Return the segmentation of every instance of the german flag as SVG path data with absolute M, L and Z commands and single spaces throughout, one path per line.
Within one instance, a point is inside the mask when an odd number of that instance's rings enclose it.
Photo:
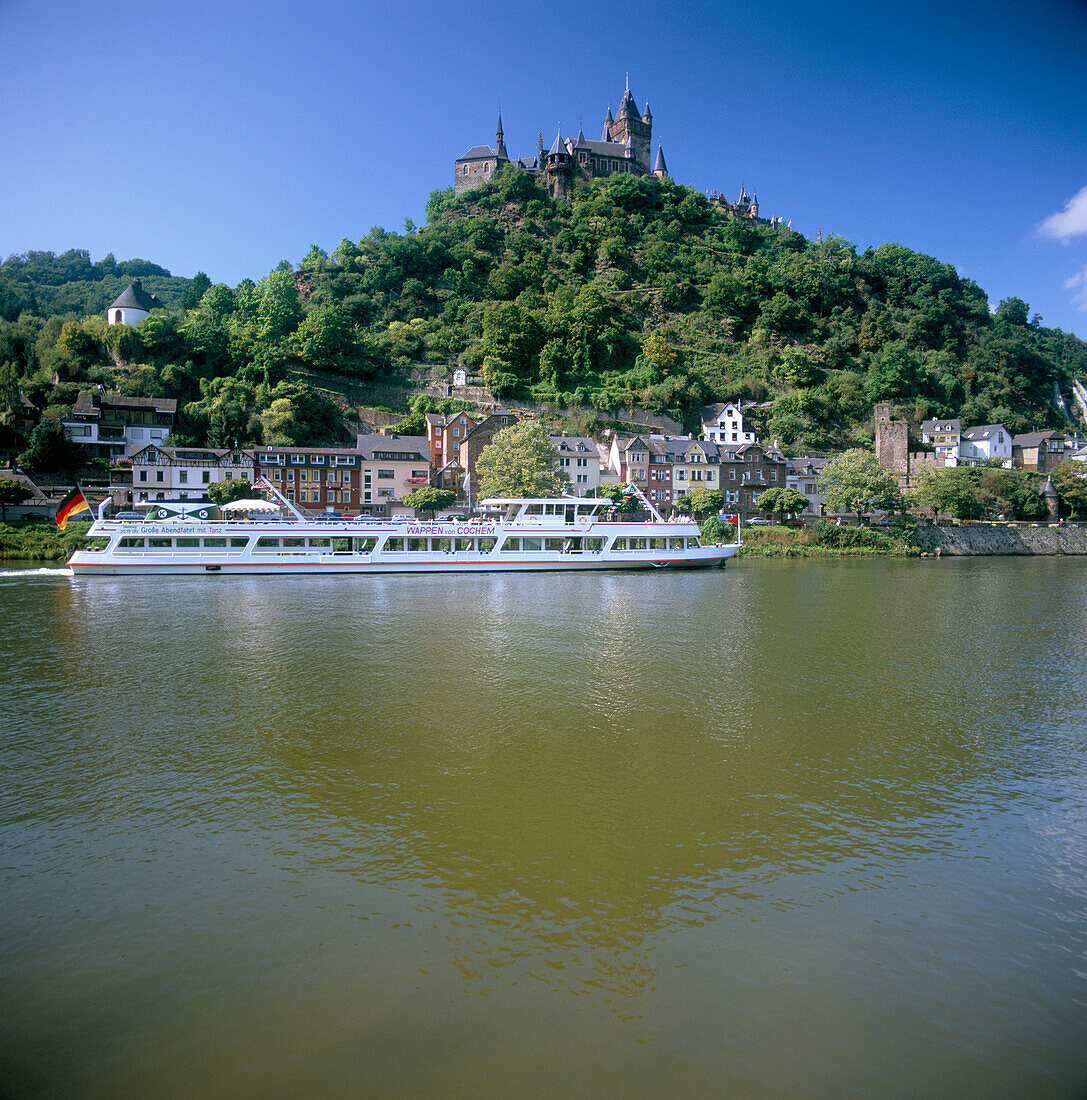
M 55 519 L 58 528 L 63 531 L 69 518 L 74 515 L 84 511 L 90 512 L 91 508 L 81 489 L 77 486 L 64 496 L 58 507 Z

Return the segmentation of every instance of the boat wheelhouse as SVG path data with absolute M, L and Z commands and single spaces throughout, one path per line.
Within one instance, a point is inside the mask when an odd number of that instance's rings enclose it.
M 639 492 L 651 520 L 628 520 L 612 515 L 610 500 L 569 497 L 483 500 L 480 515 L 465 521 L 327 519 L 305 516 L 267 482 L 260 487 L 277 499 L 270 505 L 262 501 L 238 502 L 252 506 L 226 518 L 204 519 L 166 502 L 156 504 L 142 522 L 109 518 L 109 501 L 103 503 L 88 535 L 106 539 L 104 548 L 76 551 L 68 562 L 75 575 L 283 574 L 461 572 L 676 569 L 721 566 L 739 550 L 739 541 L 723 546 L 704 546 L 696 523 L 665 521 Z

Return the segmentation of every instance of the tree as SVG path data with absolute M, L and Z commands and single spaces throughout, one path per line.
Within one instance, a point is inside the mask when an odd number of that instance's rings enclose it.
M 676 365 L 678 357 L 664 333 L 659 330 L 654 330 L 645 337 L 642 344 L 642 351 L 646 358 L 659 370 L 662 375 L 668 375 Z
M 217 504 L 222 505 L 238 500 L 252 498 L 254 494 L 253 486 L 247 481 L 231 479 L 209 484 L 207 488 L 207 496 Z
M 596 497 L 611 500 L 616 511 L 622 514 L 632 514 L 638 511 L 641 505 L 637 497 L 617 484 L 607 483 L 598 486 L 594 491 Z
M 715 515 L 723 509 L 725 502 L 724 494 L 719 490 L 702 486 L 691 489 L 685 495 L 687 508 L 699 519 L 711 515 Z
M 6 506 L 11 505 L 17 505 L 31 495 L 30 491 L 21 483 L 12 479 L 5 478 L 0 480 L 0 521 L 6 522 Z
M 180 304 L 183 309 L 195 309 L 200 303 L 206 291 L 210 289 L 212 285 L 209 277 L 203 271 L 199 271 L 194 277 L 186 291 L 182 296 Z
M 934 519 L 941 512 L 948 513 L 959 519 L 978 518 L 985 510 L 977 491 L 977 477 L 972 469 L 965 467 L 953 467 L 942 469 L 930 469 L 925 472 L 916 489 L 911 495 L 911 502 L 919 506 L 932 508 Z
M 456 501 L 456 495 L 453 491 L 432 486 L 421 486 L 406 495 L 404 501 L 406 505 L 417 511 L 430 511 L 432 518 L 436 511 L 449 507 Z
M 564 493 L 569 488 L 569 479 L 558 467 L 559 455 L 542 425 L 533 421 L 524 421 L 497 433 L 492 442 L 483 449 L 477 461 L 476 470 L 479 481 L 477 492 L 478 497 L 553 497 Z
M 856 512 L 861 523 L 865 512 L 877 509 L 894 510 L 902 504 L 896 478 L 880 466 L 874 454 L 858 447 L 847 451 L 827 463 L 817 483 L 819 491 L 829 509 L 836 511 Z
M 1051 468 L 1050 477 L 1063 505 L 1074 515 L 1087 508 L 1087 465 L 1073 460 L 1065 460 Z
M 60 422 L 44 416 L 31 433 L 26 448 L 17 457 L 17 464 L 24 469 L 52 473 L 69 472 L 79 465 L 78 445 L 72 443 Z
M 806 510 L 810 502 L 804 495 L 792 488 L 776 487 L 763 492 L 757 499 L 756 504 L 760 511 L 769 512 L 780 517 L 786 514 L 793 514 Z

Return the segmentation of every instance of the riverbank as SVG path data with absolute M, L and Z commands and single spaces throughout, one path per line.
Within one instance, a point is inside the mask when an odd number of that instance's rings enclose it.
M 54 562 L 65 562 L 73 551 L 85 548 L 89 541 L 86 534 L 91 522 L 72 522 L 68 523 L 65 531 L 61 532 L 52 523 L 38 522 L 0 523 L 0 560 L 16 560 Z
M 898 532 L 848 526 L 836 527 L 829 525 L 821 529 L 816 525 L 800 528 L 773 527 L 747 528 L 741 534 L 742 544 L 738 558 L 831 558 L 854 557 L 917 557 L 922 551 L 911 542 L 912 526 Z

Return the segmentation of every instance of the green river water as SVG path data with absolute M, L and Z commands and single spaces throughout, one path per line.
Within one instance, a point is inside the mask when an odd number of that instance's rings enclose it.
M 72 578 L 60 571 L 7 570 L 0 577 L 0 1095 L 7 1097 L 574 1096 L 1081 1097 L 1087 1094 L 1087 571 L 1082 559 L 743 562 L 706 573 L 292 578 Z

